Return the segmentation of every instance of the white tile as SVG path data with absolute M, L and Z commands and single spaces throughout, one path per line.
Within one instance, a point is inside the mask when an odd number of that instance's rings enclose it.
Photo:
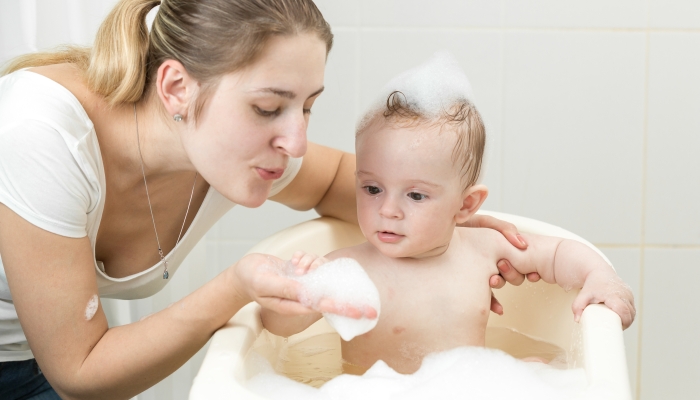
M 546 0 L 504 0 L 504 27 L 573 28 L 647 28 L 647 2 L 632 0 L 618 0 L 614 1 L 602 0 L 574 1 Z
M 36 45 L 39 50 L 46 50 L 65 43 L 71 43 L 70 30 L 71 28 L 67 22 L 69 17 L 67 11 L 65 1 L 45 0 L 37 0 L 36 5 L 37 17 L 36 22 L 37 26 Z
M 700 250 L 649 249 L 645 253 L 643 282 L 643 305 L 641 327 L 641 351 L 640 400 L 668 399 L 685 400 L 697 399 L 700 389 L 700 343 L 698 339 L 698 329 L 700 325 L 700 307 L 698 307 L 697 284 L 700 278 Z
M 595 243 L 638 244 L 641 236 L 642 159 L 644 121 L 645 35 L 635 33 L 526 32 L 507 32 L 505 41 L 503 195 L 504 211 L 530 217 L 561 226 Z
M 325 0 L 314 0 L 314 2 L 323 15 L 326 20 L 334 31 L 337 27 L 357 26 L 359 19 L 359 2 L 355 0 L 351 1 Z
M 364 113 L 366 108 L 374 101 L 377 92 L 394 76 L 425 61 L 437 50 L 448 50 L 455 56 L 472 84 L 476 105 L 485 121 L 490 148 L 484 183 L 488 186 L 491 192 L 483 208 L 491 210 L 500 210 L 501 142 L 502 86 L 502 69 L 501 34 L 492 32 L 435 31 L 429 32 L 380 30 L 363 32 L 360 37 L 361 55 L 360 80 L 360 113 Z M 410 43 L 410 51 L 406 51 L 406 43 Z
M 700 28 L 700 3 L 696 0 L 650 0 L 650 26 L 653 28 Z
M 359 0 L 362 6 L 360 19 L 363 26 L 396 27 L 437 27 L 441 28 L 450 27 L 499 27 L 501 20 L 501 0 L 433 0 L 429 2 L 422 0 Z
M 236 206 L 230 211 L 220 220 L 216 224 L 220 233 L 219 240 L 240 241 L 250 241 L 257 242 L 289 226 L 314 218 L 318 216 L 313 210 L 304 212 L 296 211 L 278 203 L 271 201 L 267 201 L 261 207 L 255 208 L 247 208 L 240 206 Z
M 617 273 L 631 288 L 634 294 L 637 311 L 637 316 L 634 323 L 622 333 L 624 338 L 628 370 L 633 398 L 636 398 L 638 363 L 638 350 L 639 326 L 640 312 L 639 308 L 641 293 L 640 281 L 641 277 L 640 262 L 641 253 L 640 248 L 607 248 L 603 246 L 599 248 L 608 258 L 612 263 Z
M 325 90 L 313 105 L 308 132 L 308 140 L 327 146 L 333 147 L 347 152 L 354 153 L 354 141 L 355 125 L 357 114 L 358 88 L 357 82 L 358 68 L 358 33 L 354 31 L 335 32 L 334 46 L 329 55 L 325 72 L 324 83 Z
M 21 54 L 29 52 L 33 50 L 35 30 L 30 29 L 29 23 L 22 18 L 23 14 L 23 8 L 21 2 L 11 2 L 5 1 L 0 3 L 0 65 Z
M 700 34 L 674 33 L 652 33 L 650 38 L 649 86 L 646 205 L 646 242 L 661 244 L 700 244 L 700 213 L 696 210 L 700 201 L 700 159 L 698 155 L 700 148 L 700 60 L 697 53 L 700 48 Z

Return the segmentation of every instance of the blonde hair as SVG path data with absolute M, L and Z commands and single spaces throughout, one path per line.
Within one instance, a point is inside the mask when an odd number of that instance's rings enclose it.
M 326 44 L 327 52 L 332 48 L 333 38 L 330 27 L 312 0 L 121 0 L 104 20 L 98 31 L 92 48 L 69 46 L 50 52 L 27 54 L 14 59 L 0 72 L 0 76 L 22 68 L 64 63 L 74 63 L 83 70 L 88 89 L 104 97 L 110 105 L 138 102 L 147 92 L 159 66 L 167 59 L 177 60 L 203 86 L 195 107 L 195 117 L 201 111 L 208 92 L 222 75 L 244 67 L 254 62 L 271 35 L 290 35 L 308 32 L 316 33 Z M 160 8 L 155 17 L 150 35 L 144 19 L 149 11 L 160 4 Z
M 458 135 L 452 153 L 452 160 L 459 169 L 464 191 L 477 183 L 481 173 L 486 142 L 485 127 L 480 114 L 472 102 L 466 99 L 461 99 L 454 102 L 435 117 L 422 112 L 417 103 L 407 100 L 405 95 L 399 91 L 394 91 L 387 97 L 386 104 L 383 110 L 375 110 L 363 118 L 356 132 L 356 137 L 362 135 L 376 118 L 382 117 L 387 121 L 405 126 L 414 126 L 425 124 L 432 126 L 439 126 L 441 131 L 446 128 L 454 131 Z

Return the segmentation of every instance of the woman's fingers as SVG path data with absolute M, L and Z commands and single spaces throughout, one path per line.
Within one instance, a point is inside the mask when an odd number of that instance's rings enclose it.
M 490 310 L 498 315 L 503 315 L 503 307 L 500 303 L 496 298 L 492 290 L 491 295 L 491 299 Z
M 536 282 L 540 280 L 541 278 L 539 274 L 540 273 L 534 272 L 530 273 L 529 272 L 526 276 L 527 280 L 531 282 Z
M 518 286 L 525 280 L 525 276 L 514 269 L 510 263 L 507 259 L 502 259 L 496 264 L 501 276 L 509 283 Z
M 489 282 L 490 287 L 495 289 L 499 289 L 505 286 L 506 281 L 505 281 L 501 275 L 494 275 L 490 277 Z
M 377 313 L 375 309 L 369 306 L 358 307 L 350 304 L 337 302 L 330 298 L 325 298 L 318 302 L 317 309 L 318 312 L 335 314 L 355 319 L 359 319 L 363 317 L 370 319 L 373 319 L 377 317 Z
M 467 226 L 493 229 L 499 231 L 514 247 L 525 250 L 528 246 L 528 245 L 524 238 L 519 233 L 517 228 L 514 224 L 489 216 L 476 214 L 469 219 Z

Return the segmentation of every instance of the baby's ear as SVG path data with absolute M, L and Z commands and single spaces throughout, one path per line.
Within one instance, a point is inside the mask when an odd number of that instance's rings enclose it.
M 457 224 L 461 224 L 467 221 L 480 207 L 486 199 L 488 195 L 488 188 L 484 185 L 479 184 L 469 187 L 463 194 L 462 199 L 462 205 L 455 217 L 455 221 Z

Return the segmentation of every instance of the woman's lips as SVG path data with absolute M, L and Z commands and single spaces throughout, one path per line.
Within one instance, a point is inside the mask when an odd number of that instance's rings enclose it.
M 385 243 L 395 243 L 402 239 L 405 235 L 400 235 L 392 232 L 388 232 L 384 231 L 383 232 L 379 232 L 378 231 L 377 236 L 379 240 Z
M 257 171 L 261 178 L 265 180 L 273 180 L 278 179 L 283 175 L 284 171 L 284 169 L 270 169 L 256 168 Z

